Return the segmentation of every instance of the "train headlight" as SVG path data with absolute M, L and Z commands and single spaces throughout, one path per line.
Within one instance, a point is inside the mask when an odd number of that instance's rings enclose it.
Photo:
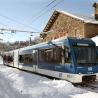
M 81 75 L 81 72 L 79 72 L 79 75 Z

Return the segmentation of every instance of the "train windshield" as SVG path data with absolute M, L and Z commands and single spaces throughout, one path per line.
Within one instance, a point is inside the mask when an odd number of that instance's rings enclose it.
M 78 45 L 74 46 L 74 49 L 76 58 L 77 64 L 81 65 L 85 65 L 90 66 L 91 64 L 91 66 L 96 64 L 96 51 L 95 47 L 91 46 L 76 46 Z

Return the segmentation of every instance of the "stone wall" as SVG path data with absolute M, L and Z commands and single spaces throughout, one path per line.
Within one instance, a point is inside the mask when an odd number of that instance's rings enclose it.
M 48 31 L 53 31 L 48 33 L 47 34 L 47 35 L 44 40 L 44 41 L 48 41 L 49 40 L 58 38 L 63 36 L 76 37 L 81 37 L 79 36 L 84 37 L 84 22 L 81 21 L 77 19 L 71 17 L 64 14 L 60 13 L 57 18 L 49 29 Z
M 97 35 L 98 35 L 98 24 L 92 24 L 88 23 L 90 24 L 85 24 L 85 37 L 87 38 L 91 38 Z

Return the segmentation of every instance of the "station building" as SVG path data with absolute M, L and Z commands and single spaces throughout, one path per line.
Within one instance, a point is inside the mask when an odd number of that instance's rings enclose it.
M 55 10 L 50 18 L 43 31 L 44 33 L 41 34 L 42 39 L 43 37 L 42 41 L 47 41 L 59 38 L 60 37 L 68 36 L 71 37 L 76 37 L 87 38 L 91 38 L 97 35 L 98 35 L 98 3 L 94 3 L 93 6 L 95 11 L 93 16 L 80 15 L 66 12 L 65 11 Z

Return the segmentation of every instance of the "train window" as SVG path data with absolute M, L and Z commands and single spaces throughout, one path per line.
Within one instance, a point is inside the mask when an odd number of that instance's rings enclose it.
M 9 63 L 13 62 L 13 55 L 4 55 L 3 59 L 5 61 L 3 62 L 8 62 Z
M 4 55 L 3 58 L 4 61 L 6 61 L 6 55 Z
M 39 62 L 43 63 L 47 62 L 45 63 L 61 63 L 62 61 L 62 55 L 61 57 L 62 50 L 60 48 L 54 47 L 56 48 L 47 49 L 39 50 Z
M 65 63 L 71 63 L 71 55 L 70 51 L 68 47 L 65 47 Z
M 13 62 L 13 56 L 8 56 L 8 60 L 9 62 Z
M 19 55 L 19 62 L 21 63 L 28 64 L 32 64 L 33 61 L 32 54 L 26 54 L 22 55 Z
M 74 48 L 76 59 L 78 64 L 83 65 L 92 65 L 90 66 L 95 65 L 96 61 L 96 52 L 95 47 L 89 46 L 74 46 Z
M 3 57 L 3 61 L 6 62 L 7 60 L 7 56 L 5 54 Z
M 56 48 L 55 50 L 54 48 L 54 62 L 61 63 L 62 61 L 62 50 L 60 48 Z
M 24 62 L 24 55 L 19 55 L 19 62 L 22 63 Z

